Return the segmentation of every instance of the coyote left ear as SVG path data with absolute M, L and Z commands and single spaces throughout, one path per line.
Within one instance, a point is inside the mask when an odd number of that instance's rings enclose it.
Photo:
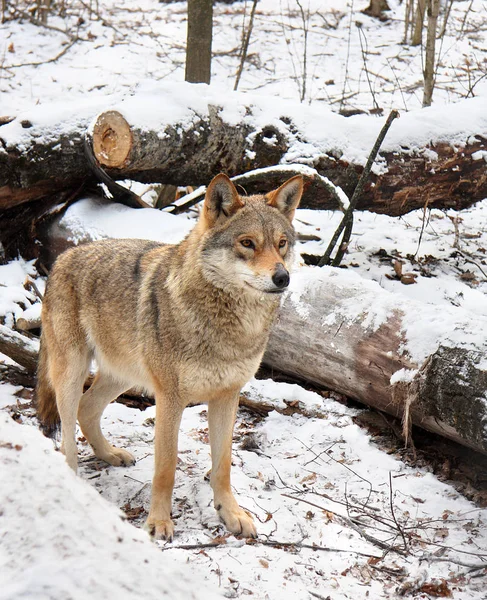
M 235 212 L 244 206 L 244 202 L 239 195 L 235 187 L 227 175 L 221 173 L 212 179 L 207 189 L 204 204 L 204 211 L 203 215 L 208 227 L 212 227 L 221 216 L 228 217 L 232 216 Z
M 269 192 L 266 196 L 268 205 L 277 208 L 283 215 L 287 217 L 289 221 L 292 221 L 294 216 L 295 211 L 299 204 L 303 191 L 303 178 L 301 175 L 297 175 L 287 181 L 276 190 Z

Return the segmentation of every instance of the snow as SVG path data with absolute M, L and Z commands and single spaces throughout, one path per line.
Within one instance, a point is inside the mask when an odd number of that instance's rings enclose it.
M 294 0 L 260 0 L 256 12 L 247 60 L 238 89 L 297 101 L 303 92 L 304 25 L 307 29 L 307 66 L 305 103 L 326 103 L 338 110 L 343 107 L 369 109 L 377 104 L 386 111 L 395 108 L 411 110 L 420 107 L 422 99 L 421 78 L 425 48 L 403 44 L 405 2 L 390 0 L 390 20 L 384 24 L 360 12 L 369 3 L 338 0 L 313 0 L 301 2 L 306 17 L 304 23 Z M 140 1 L 135 12 L 129 0 L 101 2 L 95 10 L 74 0 L 61 16 L 55 11 L 49 18 L 49 29 L 31 24 L 28 19 L 0 24 L 2 65 L 5 75 L 0 80 L 0 91 L 5 115 L 46 100 L 46 89 L 51 90 L 48 97 L 64 98 L 66 106 L 87 95 L 96 99 L 107 95 L 131 93 L 142 85 L 163 81 L 182 81 L 184 77 L 184 56 L 186 33 L 186 5 L 182 2 L 166 4 L 151 0 Z M 455 101 L 472 93 L 483 95 L 487 87 L 482 68 L 484 7 L 482 0 L 475 0 L 471 3 L 453 3 L 444 36 L 437 44 L 438 57 L 434 101 L 441 104 Z M 240 39 L 250 13 L 250 2 L 238 2 L 230 7 L 224 3 L 215 3 L 214 19 L 212 81 L 222 85 L 226 94 L 233 89 L 239 58 Z M 26 64 L 51 60 L 64 50 L 64 54 L 56 60 L 35 66 Z M 28 11 L 28 3 L 19 1 L 15 4 Z M 75 33 L 78 41 L 68 47 Z
M 23 284 L 28 277 L 36 277 L 37 273 L 32 261 L 27 262 L 20 258 L 7 264 L 0 265 L 0 319 L 3 319 L 6 325 L 13 326 L 15 318 L 19 318 L 24 312 L 20 305 L 24 305 L 27 309 L 36 303 L 37 299 L 35 295 L 26 289 Z
M 17 424 L 5 413 L 0 413 L 0 469 L 2 481 L 9 484 L 0 486 L 0 520 L 2 532 L 0 550 L 0 596 L 1 600 L 65 598 L 82 599 L 89 597 L 99 600 L 147 598 L 155 600 L 164 597 L 179 599 L 199 598 L 203 589 L 206 598 L 217 598 L 216 593 L 204 581 L 204 575 L 184 569 L 173 557 L 163 556 L 150 541 L 147 534 L 123 521 L 121 511 L 101 497 L 94 488 L 73 473 L 60 453 L 55 452 L 52 443 L 33 427 Z M 35 490 L 34 496 L 29 490 Z
M 97 240 L 109 237 L 113 238 L 124 237 L 147 239 L 168 243 L 176 243 L 186 236 L 194 225 L 191 221 L 185 218 L 178 218 L 170 214 L 150 209 L 139 209 L 135 210 L 120 204 L 102 202 L 94 198 L 85 198 L 73 204 L 60 221 L 59 226 L 61 230 L 67 227 L 71 233 L 67 238 L 76 244 L 88 240 Z

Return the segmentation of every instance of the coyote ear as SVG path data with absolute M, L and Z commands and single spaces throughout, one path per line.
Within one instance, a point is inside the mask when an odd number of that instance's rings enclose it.
M 287 217 L 289 221 L 292 221 L 294 216 L 295 211 L 299 204 L 303 191 L 303 178 L 301 175 L 297 175 L 287 181 L 276 190 L 270 192 L 266 195 L 267 203 L 270 206 L 277 208 L 283 215 Z
M 212 227 L 221 215 L 227 218 L 231 216 L 245 204 L 239 195 L 235 187 L 227 175 L 221 173 L 212 179 L 207 189 L 204 204 L 204 217 L 208 227 Z

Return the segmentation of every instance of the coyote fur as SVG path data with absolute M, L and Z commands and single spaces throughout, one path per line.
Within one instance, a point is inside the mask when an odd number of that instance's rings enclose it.
M 42 331 L 37 390 L 38 415 L 45 428 L 54 431 L 60 420 L 62 437 L 61 448 L 71 469 L 77 470 L 76 420 L 97 457 L 114 466 L 134 464 L 134 458 L 128 451 L 111 446 L 101 431 L 100 420 L 106 406 L 133 385 L 156 396 L 155 446 L 155 471 L 146 529 L 157 539 L 173 539 L 174 524 L 171 519 L 171 503 L 177 460 L 178 431 L 183 410 L 189 403 L 207 402 L 212 468 L 210 481 L 214 496 L 214 505 L 228 530 L 237 535 L 256 537 L 254 519 L 236 503 L 230 484 L 232 435 L 241 387 L 255 374 L 265 349 L 280 295 L 287 287 L 295 237 L 292 220 L 304 189 L 301 175 L 292 178 L 269 194 L 241 197 L 227 175 L 219 174 L 209 184 L 198 224 L 180 244 L 170 245 L 135 239 L 98 241 L 70 249 L 58 258 L 49 277 L 42 310 Z M 93 357 L 99 370 L 90 388 L 83 394 L 83 388 Z

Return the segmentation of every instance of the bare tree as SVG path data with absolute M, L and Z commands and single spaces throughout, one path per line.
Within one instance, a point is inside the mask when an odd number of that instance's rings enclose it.
M 422 33 L 423 29 L 424 17 L 426 6 L 426 0 L 418 0 L 417 4 L 415 24 L 411 44 L 416 47 L 422 43 Z
M 423 107 L 430 106 L 435 82 L 435 48 L 437 25 L 440 4 L 440 0 L 427 0 L 427 10 L 428 18 L 427 37 L 425 57 L 425 62 L 423 74 L 424 80 L 424 84 Z
M 388 6 L 387 0 L 370 0 L 369 6 L 364 10 L 362 12 L 372 17 L 382 20 L 386 18 L 383 14 L 384 11 L 389 11 L 390 9 L 389 4 Z
M 212 36 L 213 4 L 212 0 L 188 0 L 188 20 L 185 77 L 186 81 L 196 83 L 210 83 L 211 75 L 211 56 Z
M 247 29 L 243 34 L 242 45 L 240 56 L 240 61 L 238 69 L 234 86 L 234 90 L 235 92 L 238 88 L 245 61 L 246 61 L 249 44 L 252 31 L 255 13 L 258 0 L 253 0 L 249 23 Z

